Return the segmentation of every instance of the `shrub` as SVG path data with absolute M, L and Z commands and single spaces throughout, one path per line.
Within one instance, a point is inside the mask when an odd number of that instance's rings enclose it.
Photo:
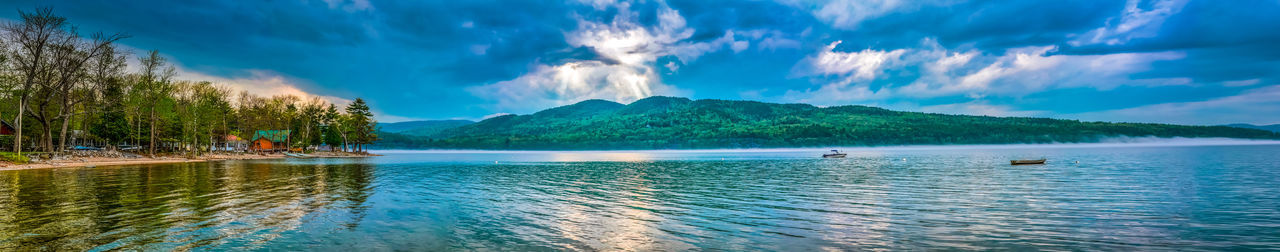
M 30 162 L 30 161 L 27 157 L 19 155 L 13 152 L 0 152 L 0 161 L 4 161 L 11 162 L 17 164 L 24 164 Z

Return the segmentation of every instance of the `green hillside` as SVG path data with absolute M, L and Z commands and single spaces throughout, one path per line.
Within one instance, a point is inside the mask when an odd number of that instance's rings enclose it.
M 1275 132 L 1280 132 L 1280 124 L 1264 125 L 1242 124 L 1229 124 L 1223 126 L 1242 128 L 1246 128 L 1263 130 Z
M 1187 126 L 1162 124 L 1087 122 L 1044 118 L 1002 117 L 953 115 L 893 111 L 874 107 L 855 106 L 818 107 L 805 104 L 780 104 L 748 101 L 702 100 L 668 97 L 650 97 L 627 105 L 601 100 L 591 100 L 546 110 L 529 115 L 504 115 L 422 136 L 385 133 L 378 147 L 411 148 L 509 149 L 668 149 L 903 145 L 920 144 L 995 144 L 1018 143 L 1092 142 L 1111 136 L 1214 137 L 1265 139 L 1278 139 L 1280 134 L 1259 130 L 1219 126 Z
M 441 130 L 465 125 L 474 123 L 473 121 L 465 120 L 426 120 L 422 121 L 412 121 L 389 123 L 379 123 L 378 126 L 381 131 L 385 132 L 400 133 L 410 135 L 416 135 L 421 136 L 432 135 L 439 132 Z
M 450 129 L 475 123 L 475 122 L 467 120 L 440 120 L 438 121 L 426 121 L 427 123 L 422 124 L 417 127 L 399 132 L 401 134 L 417 136 L 431 136 L 439 133 L 444 130 Z

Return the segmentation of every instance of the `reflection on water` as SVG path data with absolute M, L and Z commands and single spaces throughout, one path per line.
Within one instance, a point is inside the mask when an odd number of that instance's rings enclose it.
M 342 225 L 353 226 L 359 223 L 367 206 L 365 202 L 372 192 L 371 166 L 356 164 L 329 166 L 279 166 L 266 163 L 229 163 L 201 163 L 94 169 L 48 169 L 4 172 L 0 174 L 0 246 L 0 250 L 29 249 L 54 250 L 173 249 L 226 245 L 233 247 L 267 243 L 279 237 L 280 233 L 296 229 L 304 223 L 308 214 L 336 209 L 346 212 L 347 218 L 339 221 Z
M 400 152 L 369 159 L 322 159 L 234 162 L 110 168 L 0 171 L 0 250 L 219 249 L 318 250 L 803 250 L 969 249 L 1129 250 L 1280 249 L 1280 168 L 1276 164 L 1280 145 L 1256 146 L 896 150 L 892 149 L 854 150 L 846 160 L 813 158 L 822 151 L 668 152 Z M 1008 159 L 1047 156 L 1048 165 L 1012 167 Z

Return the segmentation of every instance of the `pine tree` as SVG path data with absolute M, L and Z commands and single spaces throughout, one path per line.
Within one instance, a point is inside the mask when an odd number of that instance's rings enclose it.
M 117 78 L 112 78 L 106 82 L 103 92 L 104 106 L 107 110 L 101 116 L 92 127 L 91 132 L 95 135 L 107 141 L 113 145 L 121 143 L 129 135 L 129 127 L 124 110 L 125 104 L 123 97 L 123 81 Z

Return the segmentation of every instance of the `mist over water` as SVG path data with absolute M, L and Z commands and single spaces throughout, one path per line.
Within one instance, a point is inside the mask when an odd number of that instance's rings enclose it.
M 387 156 L 361 159 L 302 159 L 64 169 L 0 171 L 0 250 L 224 249 L 301 250 L 782 250 L 786 251 L 892 249 L 1228 250 L 1280 249 L 1280 195 L 1280 145 L 1223 145 L 1196 139 L 1194 146 L 1171 144 L 1148 146 L 1132 143 L 995 146 L 931 146 L 847 148 L 848 159 L 818 159 L 827 149 L 558 152 L 544 151 L 381 151 Z M 1046 165 L 1009 166 L 1008 159 L 1047 158 Z

